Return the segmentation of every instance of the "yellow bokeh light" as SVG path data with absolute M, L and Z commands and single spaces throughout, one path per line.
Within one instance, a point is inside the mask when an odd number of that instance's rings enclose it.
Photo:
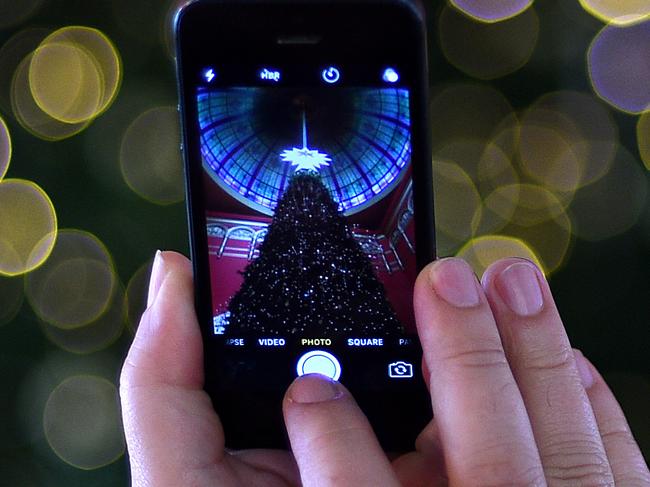
M 463 169 L 457 165 L 443 160 L 434 160 L 433 165 L 436 227 L 438 232 L 442 232 L 459 242 L 463 242 L 472 236 L 480 217 L 481 198 L 471 179 Z
M 530 184 L 518 184 L 500 187 L 485 199 L 484 206 L 493 214 L 508 222 L 523 226 L 533 226 L 557 217 L 565 212 L 565 206 L 556 195 L 544 187 Z
M 54 344 L 67 351 L 78 354 L 89 354 L 105 349 L 114 343 L 123 332 L 126 318 L 126 304 L 124 291 L 119 284 L 106 311 L 96 320 L 82 327 L 71 329 L 62 329 L 45 322 L 41 322 L 44 333 Z
M 65 123 L 53 118 L 43 111 L 36 103 L 33 98 L 29 84 L 29 68 L 32 56 L 28 55 L 19 65 L 14 75 L 11 88 L 11 100 L 12 110 L 16 119 L 24 128 L 35 136 L 48 141 L 56 141 L 66 139 L 79 133 L 87 127 L 90 122 L 85 122 L 74 124 Z
M 504 258 L 517 257 L 527 259 L 533 262 L 543 270 L 543 266 L 534 251 L 521 239 L 499 235 L 485 235 L 471 240 L 459 250 L 456 256 L 467 261 L 478 276 L 481 277 L 485 271 L 490 265 L 499 260 Z
M 142 315 L 146 308 L 149 284 L 153 261 L 149 261 L 140 267 L 133 275 L 129 281 L 126 293 L 128 316 L 128 323 L 133 333 L 137 329 Z
M 100 74 L 92 58 L 82 49 L 70 44 L 50 43 L 42 45 L 35 51 L 30 62 L 29 75 L 29 82 L 32 95 L 36 103 L 42 110 L 53 118 L 66 123 L 73 124 L 89 120 L 97 112 L 103 92 Z
M 43 426 L 46 439 L 56 455 L 65 462 L 77 468 L 87 470 L 95 469 L 111 464 L 122 456 L 125 450 L 125 445 L 120 417 L 118 393 L 114 384 L 100 377 L 79 375 L 68 378 L 52 391 L 43 412 Z
M 26 279 L 26 295 L 34 311 L 43 321 L 63 329 L 71 329 L 78 328 L 93 322 L 105 313 L 118 287 L 118 283 L 111 258 L 105 246 L 94 235 L 78 230 L 61 230 L 57 243 L 48 261 L 40 268 L 28 275 Z
M 584 187 L 576 192 L 569 208 L 569 212 L 574 223 L 574 235 L 588 241 L 600 241 L 620 234 L 628 230 L 636 224 L 646 206 L 648 197 L 648 174 L 642 170 L 638 160 L 624 148 L 620 147 L 615 161 L 607 175 L 594 183 Z
M 107 110 L 115 99 L 120 88 L 122 80 L 122 63 L 118 51 L 110 39 L 102 32 L 93 28 L 81 26 L 69 26 L 55 31 L 42 41 L 41 46 L 45 47 L 49 45 L 63 45 L 80 49 L 91 58 L 100 77 L 102 95 L 92 117 L 97 117 Z
M 585 162 L 579 158 L 581 154 L 576 148 L 583 144 L 583 140 L 579 131 L 570 119 L 552 110 L 535 107 L 525 113 L 522 119 L 519 154 L 523 170 L 537 182 L 555 191 L 572 192 L 580 185 Z
M 565 138 L 570 144 L 580 166 L 581 179 L 580 186 L 591 184 L 605 175 L 611 166 L 617 152 L 619 135 L 617 126 L 607 106 L 600 100 L 590 94 L 574 91 L 565 90 L 546 94 L 536 101 L 532 110 L 544 113 L 552 112 L 556 114 L 552 121 L 562 132 Z
M 24 298 L 23 288 L 24 284 L 22 277 L 11 277 L 13 278 L 0 277 L 0 325 L 8 323 L 16 316 L 22 306 Z
M 182 161 L 180 151 L 180 131 L 178 113 L 174 107 L 157 107 L 142 114 L 130 125 L 125 134 L 122 142 L 120 154 L 120 161 L 123 177 L 130 188 L 144 199 L 157 204 L 165 205 L 179 202 L 184 199 L 184 181 Z
M 483 80 L 491 80 L 503 77 L 520 69 L 529 61 L 536 46 L 539 35 L 539 19 L 534 9 L 530 8 L 516 17 L 496 23 L 488 23 L 477 21 L 446 6 L 439 18 L 439 35 L 442 52 L 450 63 L 468 75 Z
M 524 208 L 519 205 L 509 223 L 499 231 L 500 235 L 516 238 L 526 243 L 539 259 L 547 276 L 557 271 L 567 260 L 572 242 L 572 226 L 571 221 L 567 214 L 563 212 L 551 218 L 546 219 L 533 225 L 519 225 L 513 222 L 519 220 L 518 213 Z M 529 213 L 524 209 L 524 213 Z
M 0 182 L 0 275 L 15 276 L 32 271 L 41 265 L 46 261 L 53 249 L 57 236 L 57 219 L 55 209 L 48 195 L 37 185 L 30 181 L 15 179 L 6 179 Z
M 646 168 L 650 171 L 650 112 L 647 112 L 640 117 L 637 124 L 637 140 L 640 154 Z
M 11 158 L 12 152 L 12 144 L 10 134 L 7 126 L 3 119 L 0 116 L 0 182 L 4 177 L 8 169 Z
M 583 8 L 591 14 L 604 22 L 622 26 L 629 25 L 646 20 L 650 17 L 650 3 L 646 0 L 579 0 Z
M 470 83 L 463 83 L 446 86 L 432 94 L 432 101 L 430 106 L 433 149 L 436 150 L 452 142 L 456 139 L 476 139 L 488 142 L 503 134 L 504 128 L 513 123 L 514 117 L 512 107 L 503 94 L 489 86 Z M 505 137 L 506 142 L 497 143 L 508 156 L 512 153 L 512 132 L 507 132 L 511 137 Z

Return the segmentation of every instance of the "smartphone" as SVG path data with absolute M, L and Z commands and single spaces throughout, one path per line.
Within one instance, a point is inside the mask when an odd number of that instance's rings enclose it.
M 303 1 L 222 0 L 193 2 L 178 11 L 175 27 L 188 209 L 197 311 L 204 340 L 205 386 L 223 423 L 227 445 L 232 448 L 286 447 L 281 405 L 286 389 L 299 374 L 320 373 L 342 382 L 350 390 L 369 419 L 383 447 L 392 451 L 412 449 L 416 436 L 433 416 L 421 369 L 422 354 L 415 328 L 412 290 L 418 271 L 434 258 L 434 220 L 427 101 L 428 74 L 424 12 L 416 2 L 399 0 Z

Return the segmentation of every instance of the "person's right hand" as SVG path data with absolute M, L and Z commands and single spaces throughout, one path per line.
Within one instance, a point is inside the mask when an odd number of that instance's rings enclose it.
M 124 420 L 134 485 L 141 486 L 381 486 L 603 486 L 650 486 L 650 473 L 617 402 L 596 369 L 570 345 L 547 284 L 540 271 L 527 261 L 508 259 L 495 264 L 485 273 L 482 286 L 464 262 L 448 258 L 429 265 L 419 276 L 415 291 L 415 311 L 435 417 L 419 436 L 413 451 L 390 459 L 381 449 L 369 423 L 350 394 L 340 383 L 315 375 L 300 377 L 290 387 L 284 399 L 284 415 L 293 453 L 267 450 L 226 451 L 221 425 L 204 390 L 200 334 L 194 311 L 189 261 L 177 254 L 165 253 L 157 261 L 151 283 L 150 302 L 122 372 L 121 387 Z

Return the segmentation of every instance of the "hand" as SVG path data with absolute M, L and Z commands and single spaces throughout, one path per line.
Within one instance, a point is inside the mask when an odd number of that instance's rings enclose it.
M 435 419 L 419 434 L 414 451 L 390 460 L 380 447 L 368 422 L 344 386 L 315 375 L 299 378 L 290 387 L 284 399 L 284 415 L 293 453 L 269 450 L 225 451 L 222 426 L 203 388 L 203 374 L 201 338 L 193 306 L 190 262 L 178 254 L 168 252 L 158 255 L 151 281 L 148 305 L 123 369 L 120 388 L 133 483 L 137 486 L 273 486 L 278 485 L 367 486 L 600 485 L 650 486 L 650 474 L 621 410 L 599 373 L 578 351 L 572 350 L 542 273 L 525 260 L 509 259 L 495 263 L 485 274 L 482 287 L 464 262 L 450 258 L 431 264 L 419 275 L 415 291 L 415 311 L 424 354 L 423 368 L 431 391 Z

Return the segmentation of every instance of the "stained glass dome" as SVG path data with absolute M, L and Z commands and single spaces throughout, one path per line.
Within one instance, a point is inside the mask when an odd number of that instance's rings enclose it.
M 204 168 L 216 183 L 239 201 L 267 215 L 271 215 L 292 174 L 308 166 L 319 172 L 324 183 L 345 214 L 354 214 L 373 204 L 389 193 L 402 178 L 410 161 L 411 152 L 410 135 L 409 95 L 407 90 L 396 88 L 349 88 L 302 90 L 287 88 L 253 88 L 248 87 L 216 90 L 200 89 L 198 96 L 199 125 Z

